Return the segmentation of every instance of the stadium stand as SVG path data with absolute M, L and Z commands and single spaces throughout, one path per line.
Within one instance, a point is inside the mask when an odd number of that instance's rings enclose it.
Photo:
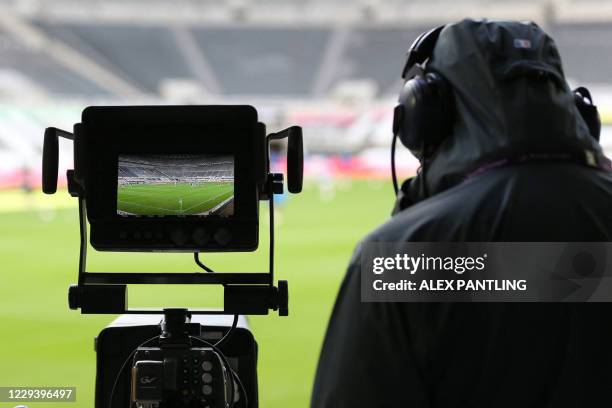
M 334 30 L 333 25 L 310 27 L 287 27 L 239 26 L 230 25 L 213 27 L 193 26 L 189 31 L 197 45 L 202 56 L 211 67 L 222 93 L 228 95 L 269 95 L 306 96 L 311 95 Z M 143 93 L 158 94 L 163 81 L 169 79 L 185 79 L 197 81 L 198 77 L 185 58 L 172 27 L 158 25 L 98 24 L 52 23 L 37 20 L 36 24 L 50 36 L 67 44 L 141 89 Z M 430 25 L 404 27 L 380 26 L 349 28 L 346 40 L 342 44 L 324 93 L 330 91 L 339 81 L 354 79 L 370 79 L 376 83 L 379 93 L 385 94 L 399 82 L 397 64 L 392 62 L 400 59 L 417 35 Z M 559 44 L 569 77 L 583 82 L 594 83 L 609 83 L 612 66 L 612 23 L 576 24 L 564 23 L 551 25 L 550 31 Z M 4 37 L 0 45 L 0 55 L 4 64 L 10 63 L 14 69 L 19 66 L 24 74 L 54 93 L 91 95 L 105 92 L 77 74 L 20 47 Z M 598 63 L 584 63 L 597 58 Z
M 418 35 L 430 27 L 416 27 L 407 29 L 397 28 L 369 27 L 371 28 L 354 29 L 350 36 L 336 72 L 335 82 L 346 78 L 359 79 L 370 78 L 376 82 L 379 92 L 388 91 L 392 85 L 397 85 L 392 89 L 395 93 L 400 82 L 399 74 L 401 64 L 391 63 L 402 59 L 410 45 Z
M 232 161 L 225 157 L 176 155 L 159 157 L 155 156 L 142 157 L 136 156 L 121 156 L 118 168 L 118 185 L 126 185 L 147 183 L 148 184 L 161 184 L 181 182 L 185 183 L 234 182 L 234 166 Z
M 145 92 L 155 94 L 159 93 L 159 86 L 163 80 L 177 78 L 194 78 L 189 68 L 178 49 L 170 27 L 149 25 L 109 24 L 54 24 L 40 21 L 36 23 L 50 35 L 55 37 L 85 54 L 101 65 L 113 71 L 123 78 L 132 82 Z
M 330 28 L 298 28 L 282 27 L 276 28 L 252 27 L 235 29 L 231 27 L 215 28 L 196 27 L 192 29 L 194 36 L 221 83 L 222 89 L 228 94 L 237 94 L 258 95 L 262 94 L 283 95 L 306 95 L 311 92 L 314 80 L 323 56 L 323 52 L 328 41 L 330 33 Z
M 550 29 L 551 34 L 558 44 L 568 77 L 579 83 L 610 83 L 612 70 L 612 27 L 611 23 L 567 23 L 553 25 Z
M 370 157 L 366 150 L 387 148 L 390 117 L 377 111 L 389 112 L 401 83 L 399 76 L 405 51 L 422 30 L 469 15 L 486 14 L 494 18 L 535 19 L 553 35 L 561 50 L 568 78 L 574 83 L 590 86 L 606 123 L 612 123 L 612 9 L 612 1 L 540 0 L 494 1 L 472 0 L 360 0 L 348 3 L 340 0 L 242 0 L 223 2 L 211 0 L 53 0 L 0 0 L 0 141 L 0 157 L 11 175 L 31 166 L 33 175 L 40 173 L 41 129 L 55 122 L 68 129 L 78 120 L 81 109 L 88 104 L 245 103 L 257 104 L 262 118 L 274 130 L 296 119 L 305 127 L 306 147 L 311 154 L 355 154 Z M 60 146 L 61 174 L 70 165 L 70 146 Z M 612 126 L 603 128 L 602 142 L 612 150 Z M 351 119 L 342 119 L 349 110 Z
M 41 51 L 31 49 L 17 41 L 4 31 L 0 30 L 0 71 L 9 72 L 43 89 L 47 92 L 57 96 L 84 95 L 104 95 L 108 93 L 70 68 L 61 65 L 45 56 Z

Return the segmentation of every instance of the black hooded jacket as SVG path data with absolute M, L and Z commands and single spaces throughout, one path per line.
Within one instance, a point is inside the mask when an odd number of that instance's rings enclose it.
M 612 303 L 361 303 L 360 251 L 357 247 L 332 312 L 313 388 L 312 406 L 316 408 L 395 407 L 509 407 L 612 407 Z M 439 148 L 426 173 L 404 186 L 407 194 L 411 186 L 426 183 L 427 189 L 412 189 L 411 204 L 365 238 L 364 242 L 453 241 L 545 241 L 612 241 L 612 178 L 598 144 L 590 135 L 572 103 L 564 79 L 556 85 L 533 83 L 528 76 L 521 76 L 501 85 L 482 59 L 486 45 L 498 49 L 508 35 L 532 35 L 546 47 L 555 44 L 534 25 L 467 20 L 444 28 L 436 47 L 432 65 L 450 81 L 454 89 L 459 117 L 452 137 Z M 528 112 L 508 111 L 510 101 L 502 97 L 503 87 L 519 101 L 524 100 Z M 560 63 L 544 66 L 563 79 Z M 540 102 L 551 108 L 541 117 L 534 116 Z M 465 50 L 470 64 L 455 50 Z M 577 160 L 582 150 L 589 159 Z

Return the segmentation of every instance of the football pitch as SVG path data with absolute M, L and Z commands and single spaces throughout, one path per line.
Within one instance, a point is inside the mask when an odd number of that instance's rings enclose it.
M 137 215 L 190 215 L 201 214 L 214 209 L 218 206 L 222 205 L 234 195 L 234 183 L 212 182 L 195 184 L 185 183 L 168 183 L 128 185 L 118 186 L 117 199 L 117 212 Z
M 61 190 L 55 196 L 27 195 L 16 192 L 0 193 L 0 269 L 2 280 L 0 287 L 0 386 L 77 386 L 77 401 L 73 403 L 24 403 L 30 408 L 93 408 L 95 368 L 94 337 L 116 317 L 109 315 L 83 315 L 68 308 L 67 296 L 68 286 L 77 280 L 79 235 L 76 200 Z M 307 408 L 320 349 L 335 297 L 353 249 L 359 240 L 378 224 L 388 219 L 394 198 L 388 182 L 336 181 L 332 192 L 329 188 L 322 189 L 312 183 L 306 184 L 303 192 L 277 205 L 276 252 L 276 279 L 288 279 L 290 296 L 289 317 L 280 317 L 275 313 L 265 316 L 249 316 L 249 323 L 258 343 L 259 406 L 263 408 Z M 220 307 L 222 303 L 222 288 L 191 285 L 130 285 L 128 297 L 130 307 Z M 88 252 L 88 268 L 97 271 L 196 271 L 192 254 L 140 254 L 97 252 L 90 248 Z M 267 271 L 267 205 L 261 205 L 260 250 L 255 253 L 205 254 L 203 261 L 219 272 Z M 18 406 L 0 403 L 0 408 Z

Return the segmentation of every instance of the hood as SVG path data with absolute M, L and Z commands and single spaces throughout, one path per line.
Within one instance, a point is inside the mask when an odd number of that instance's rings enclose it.
M 457 115 L 452 135 L 443 142 L 426 164 L 426 173 L 416 177 L 415 185 L 426 185 L 425 191 L 431 195 L 452 187 L 483 166 L 505 159 L 514 159 L 528 155 L 570 155 L 598 161 L 605 159 L 598 143 L 590 134 L 587 126 L 575 106 L 573 93 L 566 82 L 558 50 L 552 38 L 534 23 L 467 19 L 445 27 L 440 34 L 427 70 L 438 72 L 449 82 L 453 91 Z

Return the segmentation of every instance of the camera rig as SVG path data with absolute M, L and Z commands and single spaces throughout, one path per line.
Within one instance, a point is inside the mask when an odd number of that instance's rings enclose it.
M 298 125 L 267 135 L 252 106 L 99 106 L 86 108 L 72 132 L 50 127 L 45 130 L 43 152 L 43 191 L 50 195 L 57 191 L 59 137 L 72 140 L 74 147 L 74 168 L 66 172 L 68 192 L 78 199 L 80 234 L 78 283 L 69 287 L 69 307 L 85 314 L 122 314 L 115 322 L 101 332 L 97 338 L 96 408 L 168 408 L 257 407 L 257 343 L 248 329 L 239 323 L 240 315 L 265 315 L 274 309 L 281 316 L 288 316 L 288 286 L 286 281 L 274 282 L 274 195 L 284 192 L 284 175 L 270 171 L 270 142 L 287 138 L 287 181 L 289 193 L 301 193 L 303 173 L 302 131 Z M 128 306 L 126 287 L 131 284 L 191 284 L 224 285 L 224 309 L 133 309 Z M 191 252 L 203 272 L 93 272 L 87 270 L 87 249 L 89 243 L 98 251 Z M 259 241 L 259 201 L 269 201 L 269 272 L 216 273 L 200 261 L 200 252 L 244 252 L 257 250 Z M 223 315 L 234 315 L 232 324 L 217 319 Z M 169 209 L 167 193 L 175 207 Z M 154 205 L 147 201 L 151 196 L 156 200 Z
M 58 168 L 58 137 L 74 141 L 74 169 L 67 171 L 68 192 L 78 198 L 80 233 L 80 247 L 78 283 L 69 288 L 69 305 L 71 309 L 80 309 L 82 314 L 159 314 L 163 310 L 129 309 L 127 303 L 127 284 L 219 284 L 224 286 L 224 310 L 191 310 L 191 314 L 249 314 L 264 315 L 273 309 L 283 316 L 288 315 L 288 288 L 286 280 L 274 285 L 274 195 L 284 193 L 284 174 L 270 172 L 269 144 L 274 140 L 288 139 L 287 168 L 289 193 L 301 193 L 303 172 L 302 128 L 295 126 L 265 136 L 265 126 L 258 122 L 256 110 L 249 106 L 126 106 L 122 107 L 90 107 L 84 110 L 82 122 L 75 124 L 73 133 L 51 127 L 45 130 L 43 152 L 43 191 L 48 194 L 56 193 Z M 193 151 L 196 146 L 206 153 L 211 150 L 236 153 L 237 183 L 247 181 L 252 185 L 239 185 L 236 191 L 236 212 L 243 210 L 240 218 L 211 220 L 192 217 L 135 217 L 131 219 L 110 215 L 109 208 L 113 205 L 107 198 L 115 192 L 112 182 L 117 160 L 122 150 L 132 152 L 142 150 L 142 140 L 146 140 L 148 152 L 160 153 L 169 150 L 176 152 Z M 254 250 L 257 246 L 257 200 L 266 200 L 269 204 L 269 272 L 216 273 L 96 272 L 87 271 L 88 217 L 95 232 L 90 239 L 93 247 L 100 250 L 194 252 L 198 265 L 198 252 Z M 174 137 L 172 149 L 168 149 L 167 131 L 174 133 L 183 131 L 189 137 L 184 143 Z M 225 139 L 222 144 L 218 138 L 204 142 L 192 134 L 210 131 Z M 236 132 L 251 139 L 245 148 L 240 147 Z M 208 242 L 198 241 L 198 235 L 211 235 Z M 239 240 L 242 233 L 248 236 L 248 242 Z M 235 245 L 228 241 L 228 235 L 234 237 Z M 233 231 L 225 225 L 235 223 Z M 128 134 L 133 140 L 124 140 Z

